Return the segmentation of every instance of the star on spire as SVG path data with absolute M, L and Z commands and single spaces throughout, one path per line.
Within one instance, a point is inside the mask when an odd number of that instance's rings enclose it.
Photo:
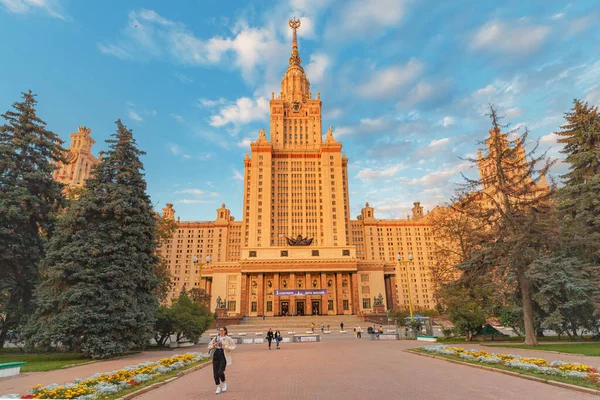
M 289 65 L 301 65 L 301 59 L 299 55 L 297 39 L 297 35 L 296 30 L 301 26 L 301 20 L 296 20 L 294 16 L 294 19 L 289 21 L 289 25 L 293 32 L 293 39 L 291 55 L 289 61 Z

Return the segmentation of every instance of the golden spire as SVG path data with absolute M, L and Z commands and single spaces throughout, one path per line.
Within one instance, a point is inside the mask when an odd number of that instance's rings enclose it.
M 289 25 L 293 32 L 293 37 L 292 50 L 289 62 L 290 65 L 301 65 L 301 60 L 299 54 L 298 47 L 296 30 L 300 27 L 301 23 L 300 20 L 296 20 L 294 16 L 294 19 L 289 21 Z

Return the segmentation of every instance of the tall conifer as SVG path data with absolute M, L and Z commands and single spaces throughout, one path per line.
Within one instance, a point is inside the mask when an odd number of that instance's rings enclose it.
M 562 131 L 555 133 L 560 137 L 558 142 L 564 144 L 563 154 L 567 154 L 565 160 L 570 166 L 570 171 L 563 176 L 565 184 L 558 192 L 559 208 L 562 212 L 563 222 L 563 235 L 568 245 L 566 250 L 573 255 L 577 255 L 596 265 L 600 265 L 600 113 L 597 106 L 592 108 L 586 103 L 576 99 L 570 112 L 565 114 L 566 124 L 561 127 Z
M 43 280 L 37 294 L 38 307 L 32 327 L 32 340 L 42 346 L 57 344 L 99 358 L 121 354 L 136 345 L 143 345 L 153 334 L 153 315 L 158 303 L 153 292 L 157 283 L 153 270 L 158 260 L 155 251 L 156 220 L 146 188 L 140 156 L 145 153 L 137 149 L 132 134 L 119 120 L 113 140 L 107 140 L 110 149 L 93 171 L 79 200 L 74 202 L 59 222 L 56 232 L 49 244 L 43 272 Z
M 57 212 L 64 203 L 61 184 L 51 178 L 57 161 L 63 161 L 63 150 L 60 145 L 61 141 L 57 135 L 46 129 L 46 123 L 37 116 L 35 95 L 30 91 L 23 94 L 23 101 L 14 103 L 12 109 L 1 116 L 7 122 L 0 127 L 0 349 L 4 344 L 8 331 L 17 328 L 23 319 L 31 313 L 33 292 L 38 279 L 38 265 L 44 255 L 44 242 L 51 233 Z

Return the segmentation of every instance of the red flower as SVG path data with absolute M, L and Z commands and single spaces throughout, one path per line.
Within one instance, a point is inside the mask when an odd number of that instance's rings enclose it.
M 29 395 L 25 395 L 20 398 L 22 399 L 34 399 L 34 396 L 31 394 L 27 394 Z
M 139 385 L 139 383 L 133 380 L 130 380 L 129 383 L 132 387 L 133 386 Z

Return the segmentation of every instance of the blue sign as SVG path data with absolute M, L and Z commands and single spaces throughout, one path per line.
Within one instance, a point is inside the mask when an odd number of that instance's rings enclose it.
M 275 296 L 295 296 L 316 295 L 323 295 L 327 294 L 327 290 L 325 289 L 317 289 L 313 290 L 275 290 L 274 292 Z

